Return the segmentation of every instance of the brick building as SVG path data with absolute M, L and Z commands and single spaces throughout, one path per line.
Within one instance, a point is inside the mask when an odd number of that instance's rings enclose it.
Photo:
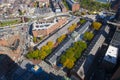
M 79 10 L 80 9 L 80 5 L 79 2 L 75 2 L 74 0 L 66 0 L 67 3 L 70 9 L 74 12 Z
M 59 17 L 57 21 L 56 19 L 47 21 L 47 20 L 37 22 L 33 23 L 33 25 L 32 32 L 34 37 L 40 37 L 45 36 L 51 33 L 60 27 L 64 24 L 66 23 L 67 19 L 64 17 L 60 18 Z

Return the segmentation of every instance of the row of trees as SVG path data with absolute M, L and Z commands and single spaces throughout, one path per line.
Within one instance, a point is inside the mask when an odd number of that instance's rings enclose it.
M 31 51 L 25 56 L 29 59 L 37 59 L 37 60 L 41 59 L 41 60 L 45 59 L 45 57 L 49 55 L 51 52 L 54 46 L 54 43 L 51 41 L 50 41 L 44 46 L 40 48 L 42 49 L 38 50 L 38 49 L 34 51 Z
M 59 38 L 57 38 L 58 45 L 59 44 L 66 38 L 66 34 L 61 35 Z
M 86 41 L 91 41 L 94 36 L 94 34 L 91 30 L 91 32 L 85 32 L 83 35 L 83 39 Z M 99 30 L 101 28 L 102 24 L 98 22 L 93 22 L 91 26 L 92 26 L 93 30 Z M 82 22 L 84 22 L 83 20 Z
M 66 68 L 71 69 L 74 65 L 74 64 L 78 58 L 80 58 L 81 55 L 83 51 L 87 48 L 87 44 L 86 43 L 82 41 L 77 41 L 79 42 L 75 42 L 73 45 L 73 46 L 66 50 L 66 52 L 62 55 L 60 59 L 60 63 L 64 64 L 63 65 L 63 67 L 68 67 Z
M 67 29 L 71 32 L 73 32 L 77 26 L 78 25 L 74 23 L 75 24 L 73 24 Z
M 20 23 L 20 20 L 10 20 L 12 21 L 8 21 L 0 22 L 0 27 L 12 25 Z

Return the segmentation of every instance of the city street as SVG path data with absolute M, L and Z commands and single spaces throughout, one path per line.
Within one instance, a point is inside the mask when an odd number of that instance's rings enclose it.
M 48 73 L 52 73 L 56 75 L 62 76 L 66 76 L 66 71 L 65 73 L 62 69 L 58 70 L 54 69 L 53 67 L 46 63 L 46 62 L 43 61 L 39 64 L 38 64 L 40 67 Z

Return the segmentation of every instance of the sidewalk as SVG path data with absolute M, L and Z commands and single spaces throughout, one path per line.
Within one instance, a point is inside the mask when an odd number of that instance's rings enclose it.
M 42 69 L 48 73 L 53 73 L 54 75 L 65 76 L 66 76 L 66 73 L 62 70 L 56 70 L 48 64 L 45 62 L 43 61 L 39 64 L 38 64 Z

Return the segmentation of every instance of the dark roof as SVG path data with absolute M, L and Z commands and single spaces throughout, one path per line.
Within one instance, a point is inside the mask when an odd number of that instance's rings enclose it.
M 76 73 L 80 70 L 80 66 L 81 68 L 83 63 L 84 69 L 85 70 L 84 73 L 86 74 L 90 67 L 94 59 L 94 56 L 91 55 L 96 55 L 96 51 L 97 51 L 100 45 L 102 45 L 102 44 L 104 41 L 106 36 L 108 35 L 109 31 L 105 31 L 107 30 L 105 29 L 109 27 L 103 26 L 100 30 L 100 31 L 93 39 L 86 50 L 85 51 L 81 57 L 76 63 L 76 64 L 71 71 L 71 73 Z M 95 49 L 94 51 L 92 50 Z
M 116 30 L 111 42 L 112 45 L 117 47 L 120 46 L 120 29 L 118 29 Z
M 8 75 L 13 69 L 15 69 L 16 66 L 17 68 L 17 64 L 15 64 L 13 60 L 9 57 L 6 55 L 0 54 L 0 80 L 3 75 L 5 76 L 9 76 Z

